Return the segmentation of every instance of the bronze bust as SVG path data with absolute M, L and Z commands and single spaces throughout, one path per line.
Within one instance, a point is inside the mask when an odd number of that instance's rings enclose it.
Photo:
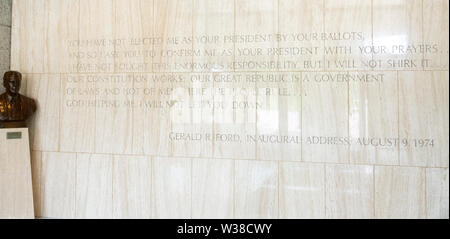
M 36 104 L 34 100 L 19 94 L 21 84 L 22 76 L 20 72 L 14 71 L 9 71 L 4 74 L 3 80 L 3 84 L 6 90 L 5 93 L 0 95 L 0 128 L 22 128 L 27 126 L 25 122 L 36 110 Z

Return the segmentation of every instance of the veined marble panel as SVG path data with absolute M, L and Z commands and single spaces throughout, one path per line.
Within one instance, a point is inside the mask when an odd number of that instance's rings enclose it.
M 154 158 L 152 161 L 152 198 L 151 202 L 152 208 L 152 218 L 160 218 L 164 219 L 177 218 L 183 218 L 187 219 L 191 218 L 192 212 L 191 205 L 192 207 L 192 159 L 160 158 Z
M 374 217 L 374 210 L 373 206 L 374 198 L 374 177 L 373 166 L 361 165 L 327 165 L 325 169 L 326 171 L 325 175 L 326 185 L 325 193 L 326 203 L 325 201 L 326 209 L 325 213 L 327 218 L 354 218 L 361 219 Z
M 233 160 L 200 159 L 196 159 L 192 161 L 192 218 L 234 218 L 234 174 L 235 172 Z
M 270 218 L 274 219 L 278 218 L 278 163 L 262 161 L 240 160 L 235 162 L 235 202 L 234 206 L 235 218 Z
M 249 73 L 218 73 L 211 75 L 220 81 L 214 84 L 214 89 L 217 93 L 213 95 L 214 102 L 217 102 L 217 106 L 213 108 L 214 117 L 213 120 L 213 138 L 214 142 L 213 146 L 214 158 L 220 158 L 245 159 L 252 159 L 256 158 L 256 142 L 252 138 L 256 137 L 257 127 L 257 109 L 259 106 L 257 100 L 257 92 L 256 83 L 251 76 L 257 76 L 259 74 Z
M 60 116 L 61 125 L 60 136 L 60 150 L 64 152 L 95 152 L 95 119 L 96 113 L 95 102 L 97 91 L 95 87 L 96 83 L 91 80 L 93 76 L 85 75 L 69 74 L 71 75 L 61 75 L 61 79 L 62 99 L 60 103 L 61 107 Z
M 323 30 L 325 34 L 323 54 L 324 60 L 324 66 L 325 70 L 336 70 L 349 69 L 353 70 L 370 69 L 368 61 L 372 60 L 372 53 L 361 52 L 361 48 L 367 47 L 372 45 L 372 23 L 371 14 L 372 0 L 349 0 L 345 1 L 335 0 L 324 0 L 324 11 L 323 16 L 317 16 L 323 18 L 324 26 Z
M 275 71 L 285 64 L 279 64 L 277 56 L 270 54 L 267 50 L 271 48 L 277 48 L 278 44 L 276 40 L 274 34 L 278 33 L 278 1 L 274 0 L 246 1 L 241 1 L 235 0 L 235 36 L 236 34 L 234 57 L 234 69 L 237 71 L 252 71 L 256 70 L 271 71 Z M 255 41 L 243 40 L 242 41 L 240 36 L 245 36 L 248 35 L 255 35 Z
M 425 200 L 425 170 L 422 168 L 386 166 L 375 166 L 375 218 L 425 218 L 425 213 L 426 207 Z
M 113 159 L 112 155 L 88 154 L 77 154 L 76 163 L 76 218 L 92 218 L 96 219 L 105 218 L 113 218 L 113 212 Z
M 129 218 L 133 219 L 146 218 L 151 218 L 151 182 L 152 184 L 151 175 L 151 160 L 149 157 L 141 156 L 115 155 L 113 158 L 113 218 Z
M 432 43 L 433 47 L 442 46 L 447 46 L 447 50 L 443 49 L 440 50 L 436 49 L 433 51 L 424 53 L 424 59 L 432 59 L 432 62 L 424 67 L 427 69 L 449 69 L 448 53 L 449 39 L 449 1 L 443 0 L 437 0 L 435 1 L 423 1 L 423 24 L 423 30 L 424 42 Z
M 303 140 L 302 151 L 302 161 L 309 162 L 330 162 L 349 163 L 349 148 L 350 144 L 349 133 L 349 119 L 348 91 L 349 83 L 342 80 L 347 74 L 347 72 L 315 72 L 313 73 L 302 73 L 302 136 Z
M 256 109 L 257 124 L 256 137 L 251 139 L 256 143 L 256 158 L 267 160 L 280 160 L 301 161 L 302 133 L 302 108 L 301 73 L 287 72 L 285 73 L 268 73 L 258 80 L 256 84 L 257 92 L 257 111 Z M 267 82 L 269 78 L 274 80 L 271 82 Z
M 438 71 L 436 72 L 426 71 L 420 72 L 399 72 L 399 117 L 400 122 L 399 127 L 399 135 L 402 141 L 400 145 L 400 161 L 401 165 L 416 166 L 443 167 L 448 167 L 449 163 L 449 104 L 449 84 L 448 71 Z
M 427 218 L 438 219 L 449 219 L 449 170 L 444 168 L 427 168 L 426 171 L 426 188 L 427 214 Z
M 89 123 L 94 125 L 95 131 L 95 153 L 124 154 L 130 154 L 132 151 L 132 134 L 133 130 L 132 109 L 134 108 L 127 106 L 133 98 L 133 94 L 129 92 L 133 90 L 134 79 L 132 74 L 109 74 L 107 75 L 91 75 L 95 82 L 95 86 L 97 91 L 95 95 L 95 105 L 91 108 L 95 108 L 95 119 L 91 119 Z
M 196 54 L 193 57 L 193 62 L 192 71 L 199 72 L 204 72 L 211 73 L 224 71 L 230 71 L 234 70 L 233 64 L 228 64 L 234 60 L 235 44 L 230 37 L 223 37 L 226 36 L 232 36 L 235 31 L 235 22 L 229 19 L 234 19 L 235 11 L 235 0 L 217 0 L 215 1 L 193 0 L 193 49 Z
M 370 164 L 399 165 L 399 148 L 400 142 L 398 132 L 399 121 L 398 117 L 399 113 L 398 106 L 398 81 L 396 72 L 389 71 L 387 72 L 358 72 L 354 75 L 357 80 L 349 82 L 349 135 L 352 142 L 350 149 L 350 162 L 355 163 Z
M 77 167 L 76 153 L 52 153 L 44 152 L 40 161 L 39 186 L 38 199 L 40 212 L 38 216 L 42 216 L 54 218 L 75 218 L 76 214 L 76 203 Z M 34 158 L 35 161 L 40 159 Z
M 193 54 L 193 7 L 192 1 L 176 0 L 154 0 L 153 11 L 154 18 L 152 23 L 154 27 L 154 32 L 152 36 L 162 40 L 162 42 L 156 40 L 154 47 L 155 53 L 153 71 L 156 72 L 192 72 Z
M 85 73 L 115 73 L 115 47 L 120 44 L 120 40 L 116 39 L 114 34 L 115 30 L 115 15 L 114 1 L 110 0 L 79 0 L 80 5 L 79 14 L 80 18 L 79 20 L 78 39 L 70 39 L 75 42 L 73 48 L 75 51 L 78 46 L 78 52 L 80 59 L 82 56 L 83 61 L 79 60 L 76 69 L 72 72 Z
M 47 4 L 46 6 L 47 1 L 35 1 L 31 0 L 19 1 L 12 1 L 12 17 L 11 40 L 11 69 L 19 70 L 23 73 L 41 73 L 46 72 L 47 67 L 45 63 L 44 54 L 45 50 L 48 45 L 45 41 L 45 36 L 44 34 L 49 25 L 46 20 Z M 36 48 L 34 44 L 40 46 Z
M 145 38 L 148 38 L 154 35 L 156 24 L 153 24 L 155 19 L 154 16 L 153 5 L 156 0 L 131 0 L 129 1 L 113 0 L 114 16 L 114 39 L 117 39 L 114 49 L 115 54 L 113 56 L 115 68 L 114 69 L 115 72 L 153 72 L 153 57 L 155 45 L 138 37 L 129 38 L 132 36 L 141 36 Z
M 422 2 L 421 0 L 400 0 L 396 1 L 384 0 L 377 0 L 373 2 L 372 13 L 373 23 L 373 56 L 374 64 L 379 65 L 381 69 L 401 70 L 416 69 L 423 69 L 422 61 L 424 54 L 419 48 L 423 41 Z
M 280 203 L 279 214 L 280 218 L 325 218 L 325 168 L 323 164 L 309 164 L 293 162 L 284 162 L 280 164 L 280 174 L 279 195 Z
M 61 91 L 61 82 L 59 74 L 28 74 L 24 76 L 26 83 L 26 95 L 35 99 L 39 99 L 37 102 L 37 111 L 31 120 L 30 129 L 30 135 L 31 139 L 30 143 L 33 150 L 46 151 L 59 151 L 60 123 L 60 105 L 62 92 Z
M 323 60 L 323 56 L 321 53 L 323 50 L 325 41 L 320 38 L 319 33 L 324 32 L 324 1 L 308 0 L 286 0 L 279 1 L 278 18 L 279 37 L 278 48 L 273 50 L 273 54 L 277 55 L 279 61 L 286 61 L 286 66 L 282 70 L 323 70 L 325 66 Z M 285 54 L 286 51 L 292 51 L 292 54 Z

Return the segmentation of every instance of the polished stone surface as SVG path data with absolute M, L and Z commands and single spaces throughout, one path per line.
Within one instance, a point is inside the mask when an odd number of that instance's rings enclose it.
M 40 202 L 37 206 L 42 217 L 122 218 L 448 218 L 449 113 L 448 52 L 449 35 L 448 26 L 449 5 L 447 0 L 353 0 L 349 1 L 331 0 L 191 1 L 169 0 L 15 0 L 12 16 L 12 69 L 24 72 L 24 89 L 28 96 L 39 99 L 40 109 L 35 116 L 30 130 L 35 184 L 35 195 Z M 64 182 L 65 196 L 55 195 L 63 186 L 55 182 Z M 71 173 L 59 175 L 48 168 Z M 64 202 L 52 203 L 62 197 Z
M 10 69 L 10 63 L 11 31 L 11 11 L 12 13 L 11 4 L 12 0 L 0 0 L 0 75 Z M 0 93 L 3 93 L 5 91 L 2 89 L 0 89 Z

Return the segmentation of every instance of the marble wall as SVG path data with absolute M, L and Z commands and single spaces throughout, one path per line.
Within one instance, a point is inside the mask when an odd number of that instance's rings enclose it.
M 0 0 L 0 74 L 2 79 L 3 73 L 9 70 L 10 64 L 10 51 L 11 41 L 10 43 L 11 37 L 11 0 Z M 0 92 L 3 92 L 3 89 L 0 89 Z
M 449 0 L 262 0 L 258 1 L 242 0 L 14 0 L 12 18 L 12 47 L 11 68 L 24 74 L 24 92 L 38 101 L 39 109 L 30 126 L 36 215 L 42 217 L 69 218 L 449 218 L 449 82 L 448 51 L 449 43 Z

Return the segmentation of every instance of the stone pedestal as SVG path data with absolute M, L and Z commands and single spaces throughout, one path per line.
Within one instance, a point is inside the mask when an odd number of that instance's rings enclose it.
M 30 154 L 28 128 L 10 128 L 8 129 L 0 129 L 0 218 L 26 218 L 30 219 L 34 218 L 33 199 Z

